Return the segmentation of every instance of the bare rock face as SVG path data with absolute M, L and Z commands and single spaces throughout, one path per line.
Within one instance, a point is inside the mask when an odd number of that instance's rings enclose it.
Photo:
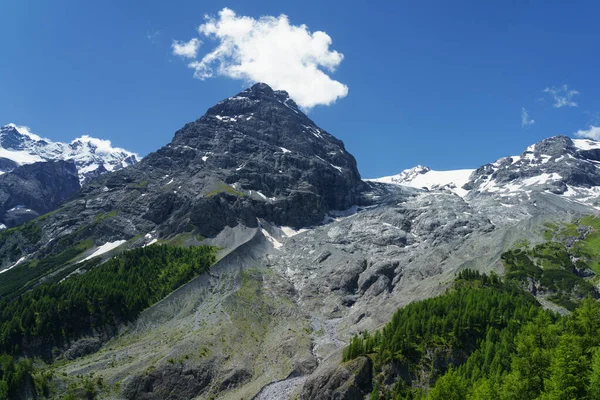
M 360 357 L 345 364 L 333 365 L 327 369 L 321 370 L 319 374 L 312 375 L 306 382 L 303 387 L 301 395 L 301 399 L 306 400 L 324 400 L 328 399 L 351 400 L 362 400 L 372 389 L 372 368 L 371 361 L 366 357 Z
M 0 222 L 9 227 L 17 225 L 53 210 L 60 204 L 74 195 L 80 187 L 77 170 L 73 163 L 64 161 L 54 161 L 52 162 L 42 162 L 21 166 L 8 173 L 0 175 Z
M 203 366 L 191 367 L 178 364 L 169 364 L 151 371 L 144 375 L 139 375 L 131 378 L 122 390 L 122 394 L 124 398 L 132 400 L 184 400 L 193 398 L 199 395 L 208 386 L 212 378 L 209 367 Z

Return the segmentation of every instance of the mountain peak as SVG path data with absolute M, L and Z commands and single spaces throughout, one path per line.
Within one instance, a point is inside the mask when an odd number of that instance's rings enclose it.
M 26 126 L 19 126 L 13 123 L 8 123 L 0 128 L 0 134 L 5 134 L 11 132 L 24 136 L 34 141 L 50 141 L 47 139 L 41 138 L 41 137 L 31 132 L 30 128 Z
M 236 95 L 219 102 L 208 110 L 206 114 L 210 116 L 219 117 L 237 118 L 246 114 L 251 114 L 268 109 L 270 113 L 277 109 L 286 113 L 291 113 L 308 119 L 300 110 L 297 105 L 290 97 L 287 91 L 283 90 L 274 90 L 268 85 L 264 83 L 257 83 Z
M 78 169 L 81 183 L 103 172 L 116 170 L 135 163 L 139 160 L 137 154 L 118 148 L 113 147 L 109 140 L 99 139 L 84 135 L 74 140 L 70 143 L 54 142 L 36 135 L 27 126 L 19 126 L 13 123 L 0 127 L 0 173 L 10 172 L 17 166 L 38 162 L 58 160 L 73 161 Z
M 576 151 L 573 140 L 566 136 L 560 135 L 547 138 L 533 145 L 529 146 L 524 153 L 531 152 L 537 156 L 545 155 L 550 156 L 561 155 L 565 154 L 570 151 Z

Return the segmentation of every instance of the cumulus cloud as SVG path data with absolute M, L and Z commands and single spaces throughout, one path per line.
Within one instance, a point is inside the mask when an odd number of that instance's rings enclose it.
M 521 111 L 521 122 L 522 128 L 526 128 L 536 123 L 534 119 L 530 119 L 528 111 L 523 107 Z
M 187 42 L 173 41 L 172 46 L 174 56 L 175 55 L 187 58 L 196 58 L 199 47 L 202 45 L 202 41 L 196 38 L 193 38 Z
M 600 140 L 600 127 L 591 125 L 588 129 L 584 130 L 580 130 L 574 133 L 575 136 L 585 138 L 596 140 Z
M 553 107 L 557 108 L 566 107 L 577 107 L 578 105 L 573 99 L 574 96 L 579 94 L 579 91 L 571 89 L 566 84 L 558 87 L 548 87 L 543 90 L 544 93 L 547 93 L 553 98 L 554 102 Z
M 248 83 L 265 82 L 277 90 L 286 90 L 301 107 L 309 109 L 317 105 L 328 105 L 347 95 L 349 87 L 329 77 L 328 73 L 334 72 L 343 60 L 343 54 L 329 48 L 333 40 L 327 33 L 320 31 L 311 32 L 306 25 L 292 25 L 286 15 L 261 17 L 257 19 L 245 16 L 238 16 L 231 9 L 223 8 L 216 17 L 205 16 L 205 23 L 198 27 L 198 34 L 217 41 L 216 47 L 200 59 L 190 63 L 189 67 L 194 70 L 194 77 L 202 80 L 215 76 L 222 76 L 243 80 Z

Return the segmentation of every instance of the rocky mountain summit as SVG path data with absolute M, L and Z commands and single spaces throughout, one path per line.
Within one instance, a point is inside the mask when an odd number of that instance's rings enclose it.
M 119 148 L 113 148 L 109 141 L 93 138 L 86 135 L 76 139 L 69 143 L 54 142 L 31 133 L 27 127 L 18 126 L 13 123 L 0 127 L 0 173 L 10 172 L 18 166 L 39 162 L 61 160 L 73 162 L 76 166 L 81 184 L 103 173 L 120 169 L 134 164 L 139 161 L 139 157 L 135 154 Z
M 471 191 L 471 196 L 476 196 L 480 194 L 492 194 L 503 197 L 510 197 L 527 190 L 546 191 L 594 205 L 598 204 L 596 199 L 600 184 L 600 142 L 588 139 L 571 139 L 565 136 L 554 136 L 528 147 L 521 155 L 502 158 L 493 163 L 485 165 L 477 169 L 471 177 L 465 188 Z
M 20 268 L 28 268 L 27 285 L 34 285 L 51 275 L 40 268 L 54 262 L 52 274 L 60 274 L 63 266 L 77 275 L 80 263 L 96 256 L 107 259 L 124 250 L 160 243 L 187 246 L 205 244 L 219 247 L 219 262 L 148 309 L 113 336 L 94 334 L 53 352 L 66 357 L 53 371 L 65 388 L 82 376 L 101 378 L 104 398 L 133 399 L 249 398 L 264 399 L 362 398 L 370 392 L 369 360 L 362 359 L 340 366 L 342 349 L 356 333 L 381 327 L 400 306 L 445 292 L 458 272 L 467 268 L 502 273 L 501 254 L 519 241 L 542 242 L 545 224 L 595 212 L 600 142 L 556 137 L 532 145 L 521 156 L 504 158 L 475 170 L 435 171 L 420 166 L 391 177 L 362 182 L 354 157 L 345 150 L 343 143 L 313 123 L 283 91 L 275 91 L 265 84 L 257 84 L 211 107 L 205 115 L 177 130 L 171 143 L 133 165 L 101 176 L 84 185 L 76 195 L 49 214 L 14 228 L 0 240 L 0 259 L 7 278 Z M 73 177 L 73 166 L 57 165 Z
M 196 121 L 186 125 L 176 133 L 171 143 L 132 166 L 101 177 L 84 187 L 74 200 L 66 204 L 46 219 L 41 227 L 43 240 L 35 244 L 21 244 L 24 253 L 42 247 L 53 247 L 52 241 L 74 233 L 77 240 L 95 239 L 97 245 L 118 240 L 126 240 L 141 234 L 158 238 L 192 231 L 205 237 L 214 237 L 226 227 L 241 225 L 255 228 L 259 217 L 277 225 L 297 228 L 321 223 L 328 211 L 346 209 L 361 201 L 360 196 L 363 185 L 353 156 L 346 152 L 342 142 L 318 127 L 301 112 L 285 92 L 273 90 L 265 84 L 256 84 L 251 88 L 221 102 Z M 100 214 L 111 214 L 110 222 L 96 223 Z M 5 259 L 5 266 L 14 261 Z

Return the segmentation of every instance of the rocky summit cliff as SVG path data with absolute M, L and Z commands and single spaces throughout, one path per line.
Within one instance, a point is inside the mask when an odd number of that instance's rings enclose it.
M 100 397 L 123 399 L 290 399 L 362 399 L 371 391 L 370 367 L 366 359 L 340 365 L 342 350 L 355 334 L 383 326 L 400 306 L 445 292 L 458 272 L 467 268 L 502 273 L 501 254 L 523 239 L 535 244 L 543 241 L 545 225 L 597 212 L 599 142 L 555 137 L 530 146 L 520 156 L 506 157 L 475 170 L 435 171 L 420 166 L 395 176 L 362 181 L 354 157 L 345 150 L 343 143 L 313 123 L 283 91 L 275 91 L 265 84 L 258 84 L 211 107 L 205 115 L 176 132 L 172 142 L 134 165 L 95 178 L 53 212 L 12 229 L 0 244 L 3 277 L 16 276 L 20 268 L 27 268 L 28 288 L 65 269 L 82 274 L 78 263 L 99 255 L 104 260 L 126 250 L 161 243 L 188 246 L 206 244 L 219 247 L 218 260 L 212 267 L 142 312 L 136 320 L 119 327 L 118 332 L 96 332 L 52 350 L 50 357 L 64 357 L 54 368 L 58 395 L 84 375 L 103 381 Z
M 77 169 L 74 163 L 60 160 L 59 161 L 41 162 L 19 166 L 9 173 L 0 175 L 0 221 L 6 228 L 18 225 L 53 210 L 77 192 L 80 187 Z

